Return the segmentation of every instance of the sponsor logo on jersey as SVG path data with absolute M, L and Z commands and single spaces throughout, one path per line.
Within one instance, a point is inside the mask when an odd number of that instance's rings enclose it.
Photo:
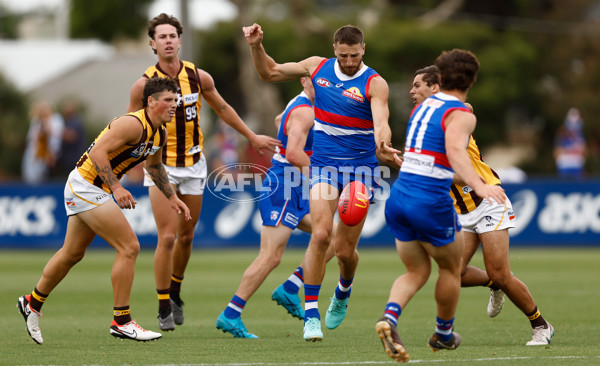
M 424 106 L 432 107 L 437 108 L 443 106 L 444 102 L 436 99 L 431 98 L 427 98 L 423 103 Z
M 199 93 L 191 93 L 193 94 L 189 94 L 183 95 L 183 101 L 184 105 L 187 105 L 194 104 L 198 101 L 199 95 Z
M 98 202 L 102 200 L 107 197 L 108 197 L 108 194 L 104 193 L 106 194 L 102 194 L 95 197 L 96 201 Z
M 351 87 L 351 88 L 344 90 L 342 94 L 343 95 L 350 98 L 354 100 L 362 103 L 364 102 L 364 98 L 357 87 Z
M 294 215 L 290 213 L 286 213 L 285 218 L 284 220 L 289 223 L 295 226 L 297 226 L 299 222 L 299 218 Z
M 323 78 L 320 78 L 316 80 L 317 85 L 318 85 L 322 87 L 330 87 L 332 84 L 328 80 Z

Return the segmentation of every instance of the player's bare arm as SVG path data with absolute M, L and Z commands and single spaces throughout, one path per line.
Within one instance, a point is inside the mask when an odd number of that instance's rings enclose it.
M 310 107 L 300 107 L 295 109 L 291 112 L 285 127 L 287 131 L 288 139 L 286 150 L 286 157 L 288 161 L 302 172 L 308 174 L 308 168 L 310 165 L 310 158 L 304 150 L 308 136 L 314 122 L 314 110 Z
M 372 79 L 369 91 L 374 128 L 374 136 L 377 148 L 376 153 L 378 158 L 385 164 L 398 168 L 402 165 L 402 159 L 398 156 L 401 152 L 391 147 L 391 130 L 389 126 L 389 109 L 388 104 L 389 92 L 389 88 L 386 81 L 380 77 L 376 77 Z
M 470 137 L 475 128 L 476 122 L 476 118 L 472 113 L 456 110 L 449 113 L 444 121 L 446 129 L 445 138 L 446 153 L 449 161 L 456 174 L 458 174 L 460 180 L 473 189 L 477 195 L 486 199 L 491 203 L 505 203 L 505 198 L 504 189 L 499 186 L 485 184 L 473 168 L 472 164 L 467 152 L 467 145 Z
M 262 44 L 263 32 L 261 26 L 255 23 L 251 26 L 243 27 L 242 30 L 246 38 L 251 50 L 251 54 L 254 66 L 261 80 L 268 82 L 276 82 L 293 80 L 305 76 L 309 76 L 316 68 L 323 58 L 315 56 L 306 59 L 300 62 L 292 62 L 281 64 L 276 63 L 274 59 L 267 54 Z
M 130 101 L 127 109 L 127 113 L 134 112 L 139 110 L 143 108 L 143 91 L 145 84 L 147 80 L 145 77 L 142 77 L 136 81 L 133 85 L 130 91 Z
M 223 98 L 217 90 L 212 76 L 205 71 L 198 69 L 199 74 L 202 86 L 202 95 L 212 108 L 223 121 L 232 127 L 238 132 L 248 139 L 253 148 L 262 155 L 264 150 L 275 152 L 274 146 L 281 146 L 281 143 L 276 139 L 269 136 L 255 134 L 243 121 L 237 113 Z
M 99 176 L 102 180 L 110 189 L 117 204 L 122 208 L 135 208 L 136 203 L 130 192 L 123 188 L 113 171 L 108 157 L 110 153 L 125 145 L 132 145 L 139 141 L 142 135 L 142 125 L 135 117 L 129 116 L 122 116 L 111 122 L 110 128 L 96 143 L 89 152 L 89 156 Z

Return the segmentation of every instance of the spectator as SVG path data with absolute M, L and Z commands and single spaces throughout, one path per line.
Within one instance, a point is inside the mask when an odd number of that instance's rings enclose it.
M 28 184 L 38 184 L 48 180 L 50 169 L 55 167 L 60 152 L 64 122 L 62 118 L 59 114 L 55 113 L 53 107 L 46 101 L 36 103 L 32 110 L 32 116 L 27 137 L 27 143 L 22 162 L 22 176 L 24 181 Z
M 62 114 L 64 121 L 64 129 L 62 135 L 62 140 L 60 154 L 57 163 L 57 174 L 61 177 L 66 177 L 75 166 L 81 154 L 86 148 L 87 140 L 86 142 L 85 128 L 76 103 L 72 100 L 65 102 L 62 108 Z
M 561 178 L 568 178 L 583 179 L 584 175 L 585 155 L 586 151 L 585 146 L 585 140 L 583 134 L 583 122 L 581 118 L 580 111 L 576 108 L 570 108 L 565 119 L 564 124 L 559 130 L 556 137 L 554 151 L 555 160 L 558 173 Z

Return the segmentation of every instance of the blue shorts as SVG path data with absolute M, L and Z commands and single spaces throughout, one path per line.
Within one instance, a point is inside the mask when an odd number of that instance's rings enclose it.
M 430 200 L 424 201 L 405 194 L 392 187 L 389 198 L 386 202 L 385 213 L 386 222 L 390 230 L 397 239 L 401 241 L 408 241 L 417 240 L 423 242 L 427 242 L 437 247 L 446 245 L 454 241 L 456 237 L 456 232 L 460 231 L 461 227 L 451 200 L 448 193 L 448 200 L 443 199 L 437 200 Z
M 346 185 L 353 181 L 360 181 L 366 186 L 369 193 L 369 197 L 373 204 L 374 189 L 379 188 L 380 172 L 378 164 L 359 162 L 340 161 L 337 165 L 325 166 L 317 166 L 311 165 L 310 170 L 311 179 L 310 184 L 311 188 L 318 183 L 326 183 L 336 188 L 341 192 Z
M 303 217 L 309 213 L 308 184 L 299 171 L 291 166 L 284 166 L 276 164 L 266 172 L 272 179 L 265 178 L 263 181 L 263 189 L 273 192 L 269 197 L 259 200 L 259 207 L 264 226 L 278 226 L 280 223 L 292 229 L 296 228 Z M 291 175 L 294 175 L 290 179 L 290 169 L 296 170 Z M 272 177 L 277 175 L 277 180 Z

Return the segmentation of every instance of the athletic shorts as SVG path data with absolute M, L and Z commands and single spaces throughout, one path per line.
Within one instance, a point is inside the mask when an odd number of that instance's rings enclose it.
M 336 188 L 340 193 L 346 185 L 353 181 L 360 181 L 366 186 L 369 193 L 369 198 L 374 204 L 374 190 L 379 188 L 379 184 L 380 174 L 378 165 L 359 163 L 354 164 L 345 162 L 341 165 L 331 166 L 310 166 L 310 173 L 311 178 L 310 185 L 311 188 L 318 183 L 326 183 Z
M 455 241 L 456 233 L 461 230 L 460 224 L 450 196 L 448 194 L 448 200 L 440 199 L 438 202 L 433 200 L 426 202 L 400 192 L 392 186 L 389 199 L 386 201 L 385 212 L 385 216 L 387 224 L 390 230 L 397 239 L 401 241 L 411 241 L 416 240 L 430 243 L 436 247 L 443 246 Z
M 76 168 L 69 174 L 64 191 L 65 207 L 67 216 L 75 215 L 81 212 L 87 211 L 100 206 L 105 203 L 113 199 L 112 195 L 106 192 L 102 189 L 90 183 L 82 177 L 77 168 Z
M 498 204 L 492 205 L 485 199 L 479 204 L 479 206 L 469 213 L 458 215 L 460 223 L 465 231 L 480 234 L 493 231 L 514 228 L 516 219 L 514 213 L 510 200 L 506 197 L 505 205 Z
M 175 167 L 164 165 L 166 172 L 167 172 L 170 183 L 176 186 L 176 190 L 183 195 L 203 195 L 204 190 L 207 178 L 207 166 L 204 154 L 201 154 L 201 157 L 199 161 L 193 165 L 188 167 Z M 144 167 L 144 186 L 148 187 L 154 185 L 146 169 Z
M 284 167 L 275 165 L 266 172 L 272 179 L 263 179 L 262 191 L 274 192 L 267 197 L 259 200 L 259 207 L 264 226 L 278 226 L 280 223 L 292 229 L 295 229 L 304 216 L 309 214 L 308 185 L 302 184 L 286 185 L 284 178 Z M 288 166 L 287 169 L 292 168 Z

